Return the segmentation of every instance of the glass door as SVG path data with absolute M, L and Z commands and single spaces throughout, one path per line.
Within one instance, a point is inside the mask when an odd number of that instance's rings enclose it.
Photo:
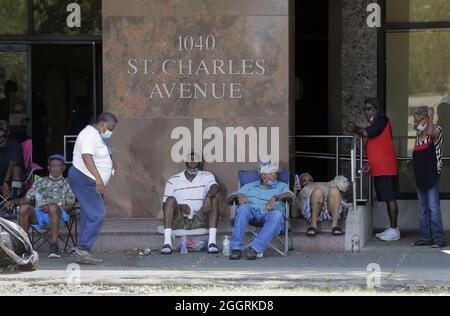
M 10 123 L 12 136 L 16 137 L 22 140 L 27 137 L 31 137 L 31 106 L 29 92 L 29 58 L 28 47 L 25 45 L 0 45 L 0 119 L 6 120 Z

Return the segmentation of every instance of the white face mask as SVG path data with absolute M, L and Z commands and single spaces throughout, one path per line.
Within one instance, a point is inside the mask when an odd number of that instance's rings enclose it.
M 416 129 L 418 132 L 420 134 L 426 130 L 427 126 L 427 124 L 422 124 L 424 125 L 418 125 L 416 128 Z
M 106 132 L 101 132 L 101 137 L 105 139 L 107 139 L 111 138 L 111 137 L 113 134 L 114 133 L 109 130 L 104 131 Z

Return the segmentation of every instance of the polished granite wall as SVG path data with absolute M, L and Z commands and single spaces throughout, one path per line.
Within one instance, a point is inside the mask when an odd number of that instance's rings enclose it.
M 362 112 L 363 100 L 368 96 L 377 97 L 377 35 L 378 29 L 368 27 L 366 22 L 369 14 L 367 11 L 367 4 L 377 2 L 373 0 L 338 0 L 342 2 L 342 19 L 341 68 L 341 125 L 343 130 L 350 119 L 354 119 L 359 126 L 367 126 L 367 122 Z M 350 163 L 341 163 L 341 173 L 349 177 L 351 176 Z M 341 152 L 349 154 L 351 149 L 351 141 L 345 141 L 340 148 Z M 367 188 L 368 178 L 366 173 L 364 177 L 363 195 L 367 197 L 368 193 Z M 347 192 L 351 196 L 351 192 Z
M 184 169 L 183 163 L 176 163 L 171 158 L 171 148 L 178 140 L 171 140 L 171 133 L 176 127 L 185 126 L 193 133 L 194 119 L 202 119 L 203 129 L 215 125 L 225 134 L 225 127 L 269 127 L 278 127 L 280 160 L 282 167 L 287 169 L 289 158 L 288 140 L 289 130 L 289 0 L 135 0 L 131 1 L 103 0 L 103 76 L 104 110 L 117 114 L 119 122 L 111 142 L 114 158 L 119 163 L 120 171 L 113 178 L 107 188 L 106 200 L 109 217 L 162 218 L 161 199 L 167 178 Z M 221 199 L 237 188 L 236 174 L 238 169 L 254 168 L 255 163 L 225 163 L 215 162 L 205 164 L 205 169 L 213 172 L 221 185 L 220 195 Z M 198 45 L 191 50 L 188 37 L 186 51 L 184 47 L 184 39 L 190 35 Z M 204 41 L 210 35 L 209 51 L 198 40 L 202 35 Z M 221 88 L 213 95 L 214 84 L 220 88 L 225 85 L 225 97 L 221 98 Z M 230 216 L 230 210 L 222 203 L 221 214 L 225 217 Z M 206 90 L 196 90 L 195 84 Z M 216 39 L 212 50 L 212 37 Z
M 367 26 L 366 22 L 368 14 L 367 9 L 368 4 L 377 1 L 371 0 L 342 0 L 342 71 L 341 75 L 342 81 L 342 124 L 344 127 L 350 118 L 356 118 L 357 123 L 364 124 L 365 120 L 361 110 L 363 100 L 367 96 L 377 96 L 377 28 L 371 28 Z

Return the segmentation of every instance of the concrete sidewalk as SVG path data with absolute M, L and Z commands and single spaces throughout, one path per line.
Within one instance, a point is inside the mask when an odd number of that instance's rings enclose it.
M 450 294 L 450 255 L 443 251 L 450 249 L 433 249 L 429 247 L 411 248 L 410 244 L 418 236 L 412 234 L 404 236 L 401 241 L 388 243 L 373 239 L 361 253 L 329 252 L 301 252 L 292 251 L 288 257 L 282 257 L 268 251 L 264 258 L 253 261 L 242 259 L 238 261 L 231 261 L 221 255 L 208 255 L 204 253 L 175 254 L 171 256 L 163 256 L 156 250 L 149 255 L 142 256 L 136 251 L 102 253 L 105 260 L 103 264 L 96 266 L 82 266 L 80 271 L 69 270 L 77 266 L 67 266 L 75 262 L 73 257 L 67 256 L 60 259 L 48 259 L 43 254 L 38 271 L 28 272 L 0 273 L 0 294 L 169 294 L 233 293 L 235 295 L 249 295 L 274 293 L 290 295 L 295 295 L 304 291 L 325 291 L 357 293 L 361 291 L 367 291 L 367 280 L 376 280 L 373 271 L 367 271 L 369 264 L 377 264 L 380 269 L 380 288 L 371 293 L 386 292 L 405 293 L 403 292 L 426 293 L 433 292 Z

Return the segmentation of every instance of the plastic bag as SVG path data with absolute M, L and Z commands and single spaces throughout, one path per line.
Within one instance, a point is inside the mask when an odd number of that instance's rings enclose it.
M 187 242 L 187 246 L 189 251 L 194 252 L 200 252 L 204 250 L 205 250 L 206 245 L 206 241 L 201 239 L 195 238 L 191 239 L 188 239 Z
M 38 252 L 34 251 L 27 234 L 20 226 L 13 222 L 0 218 L 0 269 L 14 269 L 31 271 L 37 269 L 39 258 Z

